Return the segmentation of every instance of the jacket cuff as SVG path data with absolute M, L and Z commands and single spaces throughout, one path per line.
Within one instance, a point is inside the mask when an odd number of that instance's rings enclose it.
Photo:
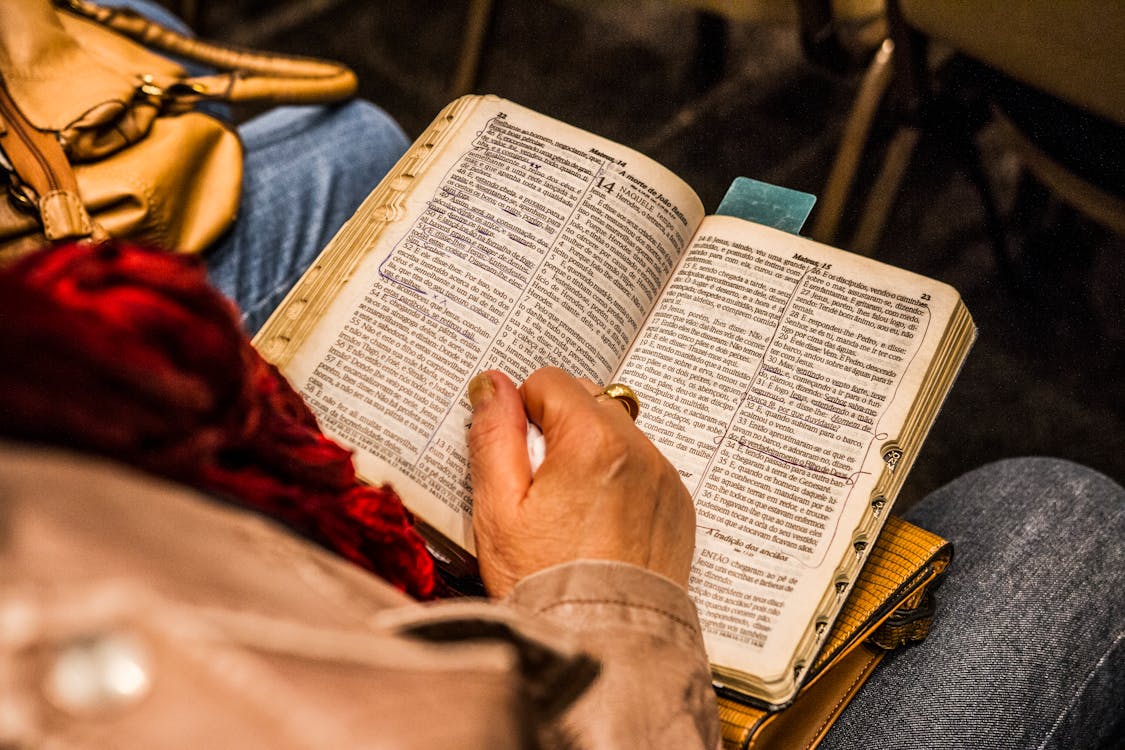
M 703 642 L 696 609 L 683 587 L 660 574 L 623 562 L 595 560 L 580 560 L 545 569 L 522 579 L 505 600 L 514 608 L 566 625 L 568 629 L 585 631 L 617 629 L 623 627 L 677 643 L 688 648 L 702 650 Z
M 593 748 L 645 747 L 652 749 L 718 748 L 721 744 L 714 693 L 696 611 L 685 590 L 671 580 L 641 568 L 618 562 L 583 560 L 543 570 L 519 582 L 507 599 L 511 607 L 556 623 L 570 632 L 601 662 L 602 672 L 589 691 L 561 719 L 562 733 L 571 740 L 566 746 Z

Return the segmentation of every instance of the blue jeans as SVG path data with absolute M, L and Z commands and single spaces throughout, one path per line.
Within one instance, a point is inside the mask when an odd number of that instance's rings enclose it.
M 258 329 L 312 261 L 409 145 L 401 129 L 386 113 L 367 102 L 356 101 L 337 107 L 287 107 L 275 109 L 243 125 L 239 131 L 245 147 L 243 190 L 238 219 L 230 232 L 206 256 L 213 284 L 236 301 L 243 312 L 243 325 L 251 334 Z
M 986 466 L 947 485 L 904 514 L 908 519 L 955 542 L 955 557 L 938 592 L 938 613 L 927 641 L 891 655 L 876 671 L 827 736 L 823 748 L 1105 748 L 1125 745 L 1125 490 L 1099 474 L 1070 463 L 1048 459 L 1013 459 Z

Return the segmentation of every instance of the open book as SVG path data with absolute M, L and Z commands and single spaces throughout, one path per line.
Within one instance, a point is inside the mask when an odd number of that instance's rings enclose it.
M 770 706 L 790 701 L 843 600 L 976 334 L 972 321 L 955 290 L 939 282 L 733 217 L 706 215 L 699 199 L 681 179 L 635 151 L 497 98 L 470 96 L 449 104 L 345 225 L 255 338 L 255 344 L 305 396 L 328 434 L 354 449 L 360 475 L 371 483 L 391 482 L 424 525 L 439 559 L 473 550 L 466 450 L 467 383 L 480 369 L 499 368 L 518 382 L 540 366 L 553 365 L 598 382 L 624 381 L 637 391 L 642 405 L 638 425 L 677 467 L 697 506 L 698 538 L 690 591 L 700 613 L 715 682 Z

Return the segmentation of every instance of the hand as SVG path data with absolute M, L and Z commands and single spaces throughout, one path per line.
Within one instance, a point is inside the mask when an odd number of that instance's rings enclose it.
M 475 411 L 469 435 L 470 466 L 474 497 L 473 519 L 480 570 L 486 587 L 493 596 L 505 596 L 520 578 L 553 565 L 582 558 L 622 561 L 644 567 L 668 577 L 686 587 L 694 547 L 695 517 L 690 497 L 674 468 L 641 432 L 616 400 L 592 398 L 602 388 L 587 380 L 579 380 L 554 367 L 535 371 L 518 390 L 507 376 L 495 371 L 482 372 L 469 384 L 469 397 Z M 547 447 L 546 459 L 532 478 L 526 446 L 526 423 L 528 418 L 542 429 Z

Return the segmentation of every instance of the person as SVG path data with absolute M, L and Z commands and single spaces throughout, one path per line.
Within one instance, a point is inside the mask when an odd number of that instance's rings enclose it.
M 677 474 L 613 399 L 598 398 L 599 386 L 546 367 L 517 387 L 505 374 L 486 370 L 468 384 L 474 416 L 468 437 L 480 568 L 491 599 L 416 603 L 403 593 L 401 556 L 377 554 L 395 546 L 393 492 L 356 487 L 283 382 L 257 359 L 232 313 L 190 259 L 111 246 L 54 248 L 0 272 L 0 347 L 8 364 L 0 378 L 0 675 L 0 739 L 13 746 L 66 742 L 74 746 L 359 747 L 375 741 L 410 747 L 718 747 L 718 722 L 698 620 L 684 586 L 693 550 L 693 510 Z M 959 555 L 944 583 L 936 622 L 928 641 L 890 656 L 825 738 L 827 747 L 1113 747 L 1122 735 L 1122 532 L 1125 528 L 1125 490 L 1092 471 L 1050 459 L 1021 459 L 982 468 L 925 499 L 906 516 L 953 540 Z M 272 519 L 299 527 L 299 507 L 326 523 L 301 526 L 308 537 L 325 528 L 338 556 L 301 540 Z M 528 417 L 541 426 L 549 448 L 533 477 L 524 436 Z M 381 530 L 372 548 L 340 509 Z M 174 484 L 91 455 L 112 456 L 181 482 Z M 257 498 L 269 521 L 232 501 Z M 205 495 L 182 485 L 226 490 Z
M 416 747 L 718 747 L 718 726 L 698 621 L 684 587 L 694 539 L 690 502 L 674 470 L 613 401 L 593 398 L 599 386 L 547 368 L 517 386 L 502 372 L 482 372 L 468 388 L 475 415 L 469 434 L 477 542 L 488 600 L 416 604 L 393 587 L 253 514 L 211 496 L 109 462 L 12 439 L 0 446 L 0 707 L 0 738 L 12 745 L 65 741 L 75 746 L 353 747 L 379 743 Z M 906 517 L 954 541 L 958 555 L 940 591 L 940 611 L 928 641 L 886 659 L 828 734 L 825 747 L 1114 747 L 1123 732 L 1125 602 L 1121 594 L 1125 490 L 1089 469 L 1051 459 L 1019 459 L 983 467 L 921 501 Z M 400 130 L 365 105 L 281 111 L 277 128 L 248 124 L 246 191 L 241 219 L 207 260 L 213 282 L 248 311 L 244 325 L 251 331 L 406 144 Z M 324 127 L 355 148 L 304 161 L 290 136 L 317 141 Z M 548 442 L 547 458 L 532 479 L 523 438 L 527 418 L 540 425 Z M 267 173 L 274 168 L 319 175 L 297 201 L 280 187 L 296 181 Z M 346 174 L 365 174 L 363 187 L 327 189 Z
M 209 287 L 198 259 L 110 243 L 62 246 L 35 253 L 0 271 L 0 348 L 10 365 L 0 375 L 0 632 L 0 737 L 9 745 L 310 747 L 590 747 L 717 747 L 716 707 L 696 616 L 684 587 L 693 547 L 691 504 L 677 474 L 614 400 L 596 400 L 593 387 L 557 370 L 540 370 L 517 389 L 501 373 L 483 373 L 469 388 L 479 419 L 470 432 L 482 502 L 478 514 L 481 573 L 494 598 L 490 603 L 451 598 L 418 605 L 404 591 L 430 597 L 430 567 L 420 560 L 393 490 L 357 485 L 348 453 L 325 440 L 297 393 L 249 346 L 231 306 Z M 546 458 L 531 487 L 525 438 L 525 402 L 559 452 Z M 523 482 L 505 461 L 521 461 Z M 333 550 L 310 545 L 291 529 Z

